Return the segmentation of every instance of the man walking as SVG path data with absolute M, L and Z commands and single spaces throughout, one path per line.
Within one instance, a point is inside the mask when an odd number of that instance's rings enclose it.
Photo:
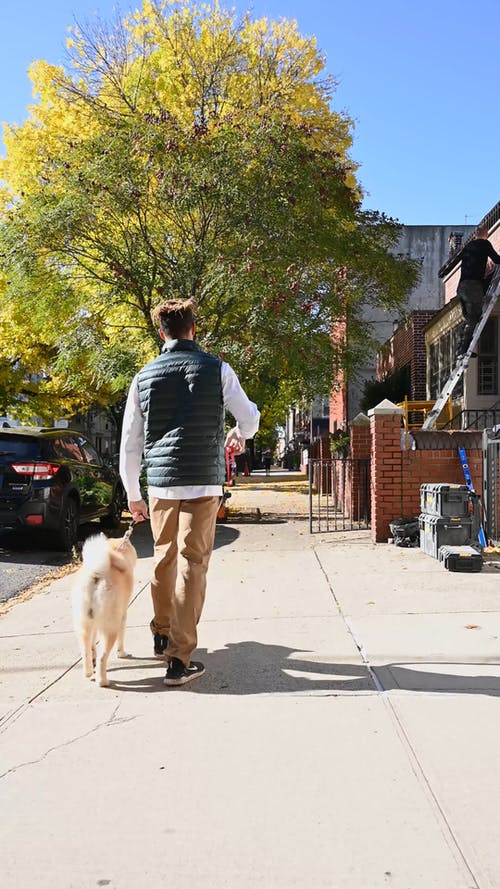
M 225 474 L 224 447 L 231 447 L 236 454 L 245 450 L 245 439 L 253 437 L 258 430 L 260 415 L 256 405 L 248 400 L 231 366 L 202 350 L 195 341 L 195 322 L 193 301 L 166 301 L 157 307 L 152 315 L 164 343 L 161 354 L 141 369 L 132 382 L 125 410 L 120 455 L 120 470 L 133 520 L 142 521 L 148 518 L 148 509 L 141 495 L 139 484 L 142 454 L 146 464 L 151 525 L 154 542 L 154 571 L 151 586 L 154 616 L 150 626 L 154 637 L 154 654 L 169 661 L 164 683 L 168 686 L 182 685 L 204 674 L 204 665 L 190 659 L 197 645 L 197 628 L 204 602 L 207 570 L 214 542 L 216 520 Z M 224 407 L 229 410 L 238 423 L 224 438 Z
M 485 271 L 488 258 L 496 264 L 500 263 L 500 257 L 496 252 L 488 239 L 488 228 L 484 225 L 480 225 L 477 230 L 474 239 L 464 246 L 461 255 L 461 274 L 457 292 L 460 299 L 464 321 L 462 328 L 457 357 L 459 359 L 465 355 L 471 342 L 475 328 L 481 317 L 483 304 Z

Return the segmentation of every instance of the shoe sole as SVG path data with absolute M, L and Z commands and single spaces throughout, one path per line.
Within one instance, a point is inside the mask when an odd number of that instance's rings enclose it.
M 163 681 L 163 684 L 168 687 L 174 687 L 183 685 L 188 683 L 204 675 L 205 671 L 204 669 L 191 674 L 184 675 L 178 679 L 168 679 L 165 677 Z

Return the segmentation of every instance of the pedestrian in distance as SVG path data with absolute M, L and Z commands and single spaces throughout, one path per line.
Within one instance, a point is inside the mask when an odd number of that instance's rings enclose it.
M 266 449 L 263 453 L 263 460 L 265 472 L 266 476 L 270 475 L 270 473 L 272 462 L 272 453 L 270 449 Z
M 246 439 L 253 438 L 258 429 L 260 413 L 244 392 L 234 371 L 227 363 L 201 349 L 194 338 L 196 330 L 193 301 L 165 301 L 152 312 L 153 322 L 159 324 L 159 335 L 163 343 L 161 354 L 144 366 L 132 380 L 125 409 L 120 454 L 120 471 L 133 521 L 138 522 L 150 518 L 154 544 L 154 567 L 151 585 L 153 616 L 150 626 L 153 635 L 155 656 L 165 658 L 168 664 L 164 684 L 168 686 L 182 685 L 202 675 L 205 667 L 191 658 L 197 646 L 197 627 L 204 605 L 207 571 L 214 543 L 216 518 L 222 496 L 225 473 L 224 448 L 232 448 L 235 454 L 244 452 Z M 143 454 L 147 472 L 149 511 L 141 493 L 139 479 Z M 231 412 L 237 423 L 224 438 L 224 408 Z
M 457 294 L 460 300 L 464 319 L 457 354 L 457 360 L 461 359 L 466 353 L 473 337 L 474 331 L 481 317 L 482 313 L 485 288 L 484 283 L 486 267 L 488 259 L 492 260 L 495 264 L 500 264 L 500 255 L 497 254 L 488 238 L 488 229 L 486 225 L 480 225 L 477 229 L 474 238 L 465 245 L 461 253 L 461 274 L 457 290 Z M 476 353 L 472 353 L 471 357 L 477 357 Z

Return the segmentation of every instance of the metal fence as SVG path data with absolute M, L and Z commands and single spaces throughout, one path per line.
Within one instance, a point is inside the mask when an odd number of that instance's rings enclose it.
M 309 533 L 320 533 L 363 529 L 369 527 L 370 515 L 370 460 L 354 460 L 347 457 L 333 459 L 310 459 L 309 464 Z
M 500 433 L 485 429 L 483 433 L 483 458 L 484 462 L 483 477 L 483 502 L 485 517 L 487 538 L 491 540 L 496 544 L 500 544 Z

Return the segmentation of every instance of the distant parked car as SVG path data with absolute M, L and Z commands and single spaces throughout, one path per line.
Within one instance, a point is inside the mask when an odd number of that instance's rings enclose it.
M 119 527 L 124 501 L 124 492 L 117 470 L 105 462 L 88 439 L 79 432 L 64 429 L 29 427 L 0 428 L 0 529 L 31 529 L 50 532 L 56 542 L 64 549 L 71 549 L 77 539 L 79 525 L 96 518 L 106 527 Z

